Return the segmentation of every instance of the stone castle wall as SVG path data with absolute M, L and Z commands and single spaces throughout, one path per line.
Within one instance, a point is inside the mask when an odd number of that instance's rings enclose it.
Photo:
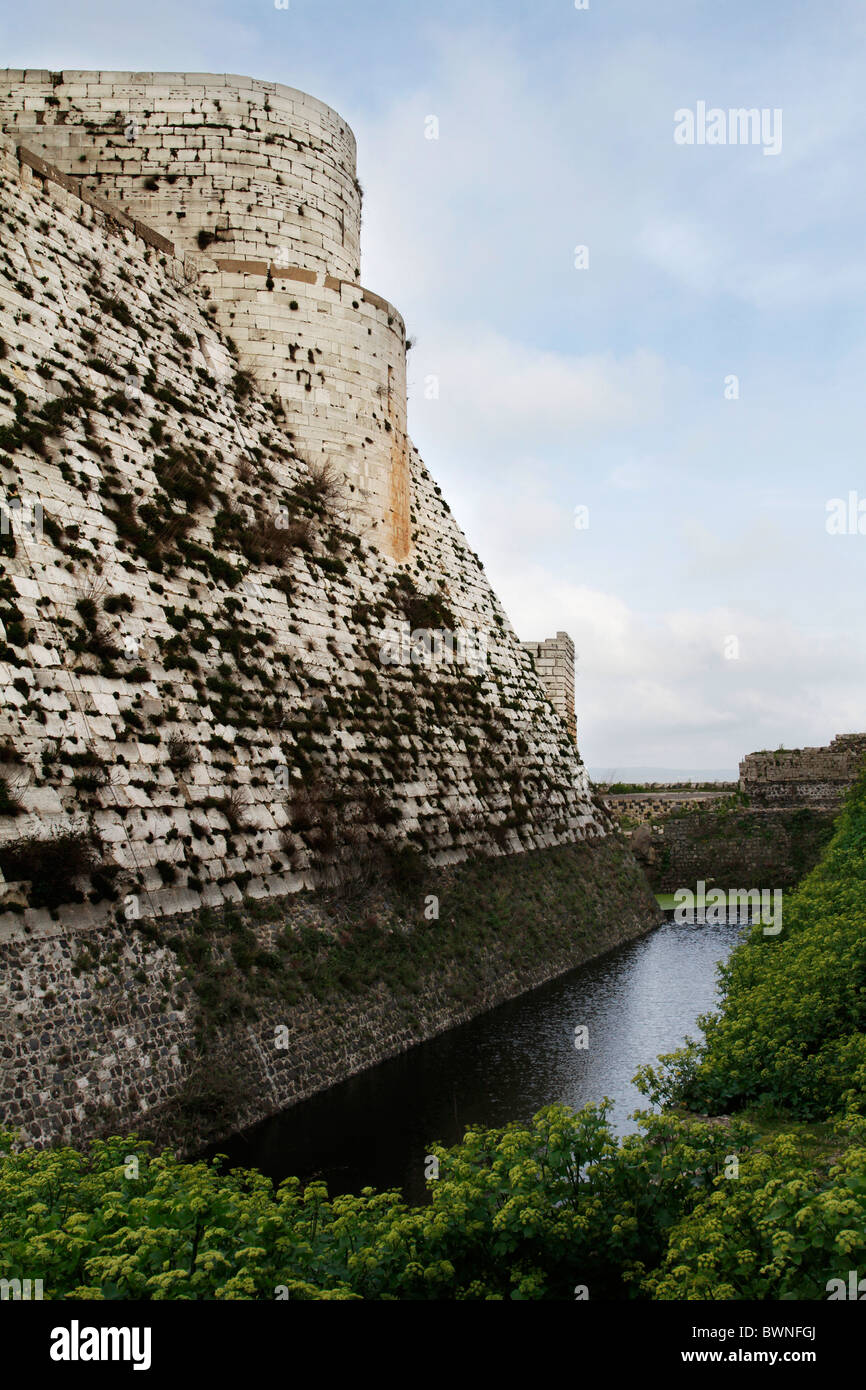
M 0 813 L 0 847 L 90 823 L 119 876 L 115 901 L 156 916 L 296 890 L 312 882 L 325 825 L 292 825 L 304 787 L 355 787 L 354 832 L 379 844 L 390 836 L 447 862 L 480 850 L 497 855 L 607 834 L 611 821 L 593 801 L 586 771 L 474 556 L 414 449 L 409 454 L 415 562 L 402 569 L 309 508 L 310 471 L 264 396 L 237 397 L 232 355 L 215 325 L 188 254 L 181 260 L 17 157 L 10 141 L 0 141 L 0 166 L 11 263 L 0 277 L 0 483 L 13 533 L 0 597 L 1 777 L 19 803 L 15 814 Z M 485 662 L 477 672 L 454 661 L 383 665 L 382 636 L 406 618 L 411 627 L 438 627 L 446 625 L 484 636 Z M 53 911 L 13 885 L 28 876 L 10 869 L 0 930 L 44 926 Z M 86 927 L 119 909 L 81 893 L 62 910 L 66 923 Z M 35 534 L 10 508 L 13 498 L 44 509 L 44 526 Z M 275 520 L 284 509 L 300 530 L 281 546 Z M 260 552 L 268 533 L 276 551 Z
M 339 115 L 317 100 L 289 87 L 232 75 L 10 70 L 0 74 L 0 128 L 94 193 L 167 238 L 182 255 L 194 256 L 217 323 L 237 344 L 241 365 L 282 398 L 297 445 L 312 463 L 330 463 L 347 473 L 356 496 L 355 523 L 367 538 L 399 560 L 410 553 L 409 446 L 406 430 L 405 326 L 398 310 L 360 284 L 360 189 L 356 176 L 354 136 Z
M 249 1025 L 219 1021 L 214 1048 L 239 1062 L 244 1084 L 221 1131 L 251 1121 L 626 939 L 608 929 L 635 934 L 652 924 L 651 899 L 592 789 L 574 743 L 435 483 L 408 440 L 383 475 L 403 512 L 405 545 L 373 545 L 351 485 L 331 491 L 311 467 L 309 440 L 355 410 L 355 401 L 331 408 L 303 384 L 287 419 L 266 373 L 267 338 L 246 340 L 263 354 L 251 387 L 242 375 L 241 323 L 278 336 L 284 319 L 254 324 L 282 291 L 255 288 L 247 310 L 216 304 L 212 277 L 238 275 L 141 220 L 129 197 L 125 210 L 23 148 L 20 134 L 0 138 L 0 557 L 0 1093 L 4 1117 L 37 1141 L 90 1134 L 173 1102 L 195 1073 L 199 1009 L 168 929 L 214 959 L 206 997 L 219 996 L 222 954 L 235 947 L 261 989 Z M 371 989 L 346 1011 L 350 1035 L 326 1008 L 270 1012 L 276 946 L 226 937 L 226 914 L 265 907 L 292 934 L 303 894 L 307 926 L 331 940 L 328 914 L 313 887 L 347 897 L 420 869 L 422 894 L 438 895 L 448 874 L 479 861 L 479 954 L 466 955 L 456 908 L 455 947 L 421 982 L 416 1014 L 396 1024 L 389 992 Z M 387 306 L 360 288 L 335 287 L 310 263 L 315 279 L 284 276 L 322 335 L 304 341 L 349 371 L 355 341 L 360 378 L 364 335 L 375 354 L 395 337 Z M 559 860 L 550 861 L 550 904 L 519 929 L 544 947 L 542 965 L 528 965 L 497 940 L 498 924 L 525 902 L 520 885 L 529 856 L 574 855 L 566 875 L 584 913 L 579 941 L 567 910 L 556 938 L 546 935 L 565 880 Z M 466 665 L 452 653 L 384 659 L 388 635 L 401 625 L 480 635 L 483 662 Z M 363 407 L 399 425 L 400 392 L 374 357 Z M 269 1058 L 259 1033 L 275 1018 L 294 1029 L 291 1057 Z M 43 91 L 23 102 L 27 111 L 58 113 Z M 502 903 L 489 915 L 490 890 L 502 879 Z M 410 929 L 437 932 L 416 910 Z
M 554 707 L 564 721 L 572 738 L 577 740 L 575 705 L 575 650 L 573 641 L 566 632 L 557 632 L 556 636 L 542 641 L 524 641 L 522 645 L 532 658 L 536 669 Z
M 364 537 L 399 560 L 409 555 L 411 547 L 409 507 L 409 446 L 407 437 L 405 327 L 396 309 L 371 292 L 328 275 L 312 279 L 313 273 L 270 268 L 275 289 L 266 289 L 267 264 L 220 259 L 218 273 L 201 270 L 201 283 L 213 292 L 213 302 L 221 308 L 216 320 L 237 345 L 241 361 L 264 387 L 280 393 L 296 445 L 312 464 L 337 464 L 352 482 L 356 527 Z
M 794 750 L 761 751 L 747 755 L 740 764 L 740 788 L 755 805 L 795 806 L 799 805 L 838 806 L 857 775 L 866 756 L 866 733 L 839 735 L 826 747 L 811 747 Z
M 674 791 L 635 793 L 612 793 L 605 787 L 598 787 L 600 797 L 621 828 L 629 830 L 641 824 L 657 822 L 680 812 L 708 808 L 714 803 L 728 799 L 737 784 L 725 784 L 717 791 Z
M 83 187 L 109 198 L 187 251 L 200 252 L 200 233 L 214 238 L 214 254 L 230 259 L 274 261 L 283 246 L 291 252 L 291 264 L 356 282 L 360 277 L 361 196 L 356 176 L 355 137 L 339 115 L 317 99 L 292 88 L 235 75 L 88 71 L 0 70 L 0 126 L 13 138 L 81 180 Z
M 669 892 L 703 881 L 725 887 L 791 887 L 816 864 L 833 831 L 834 822 L 846 794 L 862 768 L 866 750 L 866 734 L 838 735 L 827 747 L 755 752 L 746 756 L 740 764 L 739 795 L 670 795 L 663 799 L 625 795 L 604 798 L 606 806 L 625 830 L 640 822 L 629 839 L 656 891 Z
M 636 854 L 644 860 L 648 878 L 657 892 L 673 892 L 681 888 L 693 889 L 699 881 L 726 888 L 791 888 L 817 863 L 833 832 L 835 812 L 825 807 L 810 807 L 755 810 L 709 807 L 665 818 L 661 824 L 661 833 L 654 841 L 637 831 L 632 843 Z

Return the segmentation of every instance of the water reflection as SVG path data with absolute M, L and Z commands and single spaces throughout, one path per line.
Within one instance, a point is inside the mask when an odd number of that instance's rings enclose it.
M 735 925 L 681 925 L 668 920 L 651 935 L 343 1083 L 215 1147 L 234 1163 L 255 1165 L 278 1180 L 292 1172 L 304 1178 L 324 1177 L 332 1193 L 358 1190 L 363 1186 L 400 1187 L 411 1201 L 424 1199 L 424 1161 L 431 1142 L 456 1143 L 468 1124 L 500 1125 L 530 1118 L 541 1106 L 558 1100 L 575 1108 L 606 1096 L 613 1101 L 612 1123 L 620 1134 L 634 1127 L 629 1114 L 646 1103 L 631 1082 L 638 1068 L 697 1034 L 696 1018 L 717 1005 L 716 966 L 726 958 L 744 929 Z M 588 1049 L 575 1048 L 575 1027 L 588 1028 Z

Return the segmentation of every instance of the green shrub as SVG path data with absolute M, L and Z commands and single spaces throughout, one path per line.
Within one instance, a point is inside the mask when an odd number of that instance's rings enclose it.
M 829 1279 L 840 1278 L 847 1284 L 848 1271 L 866 1266 L 866 1128 L 861 1124 L 855 1127 L 855 1142 L 843 1152 L 828 1174 L 816 1169 L 814 1154 L 803 1151 L 794 1134 L 781 1134 L 770 1139 L 762 1149 L 742 1154 L 736 1180 L 717 1183 L 671 1230 L 665 1259 L 659 1270 L 644 1281 L 644 1292 L 659 1300 L 826 1299 Z M 840 1125 L 839 1139 L 849 1137 Z
M 13 1153 L 8 1146 L 0 1159 L 0 1262 L 7 1278 L 38 1268 L 47 1297 L 273 1299 L 280 1286 L 293 1298 L 573 1300 L 575 1284 L 588 1284 L 592 1297 L 626 1298 L 642 1267 L 663 1249 L 669 1214 L 697 1201 L 723 1162 L 724 1142 L 707 1130 L 669 1140 L 679 1146 L 673 1159 L 662 1141 L 616 1149 L 602 1107 L 588 1107 L 577 1115 L 552 1105 L 530 1123 L 497 1130 L 470 1129 L 461 1144 L 451 1149 L 430 1146 L 440 1163 L 438 1180 L 430 1182 L 431 1204 L 410 1209 L 396 1193 L 365 1193 L 329 1200 L 323 1184 L 288 1179 L 275 1191 L 265 1176 L 242 1169 L 223 1174 L 215 1163 L 179 1163 L 168 1152 L 155 1157 L 135 1138 L 93 1144 L 87 1157 L 69 1148 Z M 238 1077 L 209 1061 L 206 1076 L 195 1070 L 177 1101 L 198 1116 L 209 1109 L 224 1117 L 238 1101 Z M 126 1179 L 130 1152 L 139 1153 L 139 1176 Z
M 861 779 L 851 793 L 820 864 L 784 899 L 782 932 L 777 936 L 766 936 L 760 924 L 753 927 L 748 938 L 736 948 L 720 971 L 725 999 L 722 1011 L 699 1020 L 705 1040 L 663 1060 L 662 1069 L 646 1068 L 641 1072 L 641 1085 L 647 1095 L 709 1113 L 730 1112 L 761 1101 L 800 1117 L 819 1120 L 845 1109 L 866 1110 L 866 910 L 866 779 Z

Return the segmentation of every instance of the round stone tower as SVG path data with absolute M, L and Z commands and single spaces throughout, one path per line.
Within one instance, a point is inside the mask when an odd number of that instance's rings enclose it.
M 194 257 L 220 326 L 236 344 L 241 362 L 267 390 L 280 394 L 297 447 L 310 463 L 331 462 L 345 472 L 359 529 L 395 560 L 406 559 L 410 549 L 405 330 L 399 311 L 360 285 L 360 188 L 356 175 L 354 135 L 338 114 L 318 100 L 287 86 L 234 75 L 26 70 L 0 71 L 0 128 L 86 188 L 168 238 L 178 250 Z

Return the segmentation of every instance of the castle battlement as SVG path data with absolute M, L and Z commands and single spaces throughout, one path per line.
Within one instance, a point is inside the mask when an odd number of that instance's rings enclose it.
M 392 305 L 360 284 L 361 189 L 356 178 L 356 140 L 344 120 L 324 103 L 293 88 L 235 75 L 86 71 L 8 70 L 0 74 L 0 129 L 94 194 L 165 237 L 180 255 L 194 257 L 218 327 L 235 341 L 241 363 L 264 388 L 279 395 L 297 446 L 311 464 L 331 462 L 348 476 L 357 530 L 397 561 L 409 556 L 409 445 L 406 426 L 406 340 L 403 319 Z

